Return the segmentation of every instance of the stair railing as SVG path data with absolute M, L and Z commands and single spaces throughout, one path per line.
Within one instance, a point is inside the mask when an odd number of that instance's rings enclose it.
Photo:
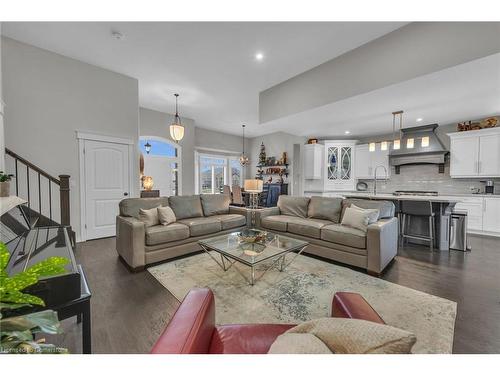
M 70 175 L 59 175 L 59 178 L 54 177 L 29 161 L 7 148 L 5 148 L 5 154 L 13 158 L 14 162 L 14 171 L 10 171 L 15 177 L 15 192 L 19 197 L 20 187 L 21 173 L 26 173 L 26 194 L 23 198 L 27 200 L 28 209 L 36 212 L 40 215 L 48 217 L 51 221 L 55 221 L 53 209 L 52 187 L 53 183 L 59 191 L 60 220 L 59 224 L 70 227 Z M 42 212 L 42 189 L 41 185 L 42 179 L 46 179 L 48 183 L 48 192 L 45 200 L 48 205 L 48 216 Z M 38 189 L 34 189 L 30 184 L 31 170 L 35 173 Z M 38 194 L 38 207 L 33 207 L 33 195 Z

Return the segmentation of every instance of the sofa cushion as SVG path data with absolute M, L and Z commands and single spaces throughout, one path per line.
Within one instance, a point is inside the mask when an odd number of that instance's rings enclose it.
M 178 222 L 187 225 L 189 228 L 191 238 L 192 237 L 204 235 L 221 231 L 221 227 L 222 228 L 220 219 L 213 217 L 197 217 L 193 218 L 178 220 Z
M 283 215 L 295 216 L 304 218 L 307 217 L 309 201 L 311 199 L 307 197 L 296 197 L 284 195 L 280 195 L 278 199 L 277 205 L 280 210 L 280 213 Z
M 176 222 L 176 218 L 175 214 L 171 208 L 172 207 L 158 207 L 157 212 L 158 210 L 158 217 L 161 225 L 167 225 Z
M 221 223 L 221 228 L 222 230 L 226 230 L 238 227 L 244 226 L 246 223 L 246 217 L 242 215 L 238 214 L 226 214 L 222 215 L 216 215 L 212 217 L 219 219 Z
M 169 204 L 168 197 L 159 197 L 157 198 L 127 198 L 120 201 L 119 206 L 120 212 L 120 216 L 132 217 L 139 218 L 139 208 L 146 209 L 146 210 L 160 206 L 168 206 Z
M 332 223 L 331 221 L 327 220 L 308 218 L 293 218 L 293 220 L 289 221 L 287 225 L 287 232 L 293 233 L 309 237 L 316 238 L 320 239 L 321 235 L 321 228 Z
M 169 205 L 173 210 L 178 221 L 179 220 L 187 218 L 203 217 L 203 211 L 199 195 L 193 195 L 191 196 L 175 196 L 169 197 Z
M 346 207 L 349 207 L 352 203 L 359 207 L 365 209 L 379 209 L 379 219 L 386 218 L 390 218 L 394 217 L 395 213 L 395 206 L 393 202 L 389 201 L 379 200 L 357 199 L 350 198 L 343 200 L 342 217 Z
M 190 232 L 188 226 L 178 223 L 173 223 L 165 226 L 163 225 L 158 225 L 146 228 L 146 244 L 150 246 L 157 245 L 170 242 L 184 239 L 189 238 Z
M 356 209 L 354 205 L 350 205 L 352 206 L 346 208 L 342 219 L 341 225 L 361 230 L 366 233 L 368 226 L 370 222 L 370 215 L 375 213 L 378 217 L 378 210 L 365 210 L 357 208 Z
M 366 233 L 361 230 L 341 225 L 342 224 L 330 224 L 332 225 L 327 225 L 321 228 L 321 239 L 327 241 L 334 243 L 340 244 L 351 247 L 362 249 L 366 249 Z
M 342 203 L 343 199 L 341 198 L 313 196 L 310 200 L 308 208 L 308 217 L 319 219 L 329 220 L 335 223 L 340 223 L 340 215 L 342 208 Z
M 154 226 L 160 224 L 157 207 L 149 209 L 144 209 L 140 208 L 139 211 L 139 220 L 143 222 L 144 222 L 145 226 L 148 227 Z
M 209 216 L 229 213 L 229 207 L 231 199 L 229 195 L 223 194 L 201 194 L 200 197 L 203 210 L 204 216 Z
M 292 216 L 280 215 L 270 215 L 272 216 L 267 216 L 261 219 L 261 226 L 267 229 L 284 232 L 287 231 L 287 223 L 293 218 Z

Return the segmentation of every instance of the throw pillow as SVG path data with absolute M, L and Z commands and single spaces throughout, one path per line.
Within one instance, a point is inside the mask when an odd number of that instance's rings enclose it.
M 350 207 L 348 207 L 345 211 L 341 224 L 349 227 L 361 230 L 366 233 L 369 222 L 369 213 Z
M 367 213 L 369 218 L 369 223 L 367 224 L 372 224 L 376 222 L 379 218 L 380 212 L 380 210 L 376 209 L 367 209 L 359 207 L 353 204 L 351 204 L 350 207 L 356 209 L 363 211 Z
M 158 207 L 146 210 L 141 208 L 139 211 L 139 220 L 143 221 L 146 227 L 150 227 L 159 224 L 158 210 Z
M 323 318 L 300 324 L 279 336 L 271 346 L 268 353 L 273 354 L 292 354 L 327 353 L 326 348 L 330 353 L 345 354 L 409 354 L 416 341 L 416 336 L 409 332 L 390 326 L 363 320 L 338 318 Z
M 171 208 L 167 206 L 167 207 L 157 207 L 159 220 L 162 225 L 167 225 L 176 222 L 176 218 L 175 214 Z

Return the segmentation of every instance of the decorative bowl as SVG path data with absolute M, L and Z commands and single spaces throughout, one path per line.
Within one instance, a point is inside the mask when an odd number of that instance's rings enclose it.
M 241 242 L 246 243 L 260 243 L 264 242 L 267 238 L 267 232 L 263 231 L 253 230 L 243 230 L 238 235 Z

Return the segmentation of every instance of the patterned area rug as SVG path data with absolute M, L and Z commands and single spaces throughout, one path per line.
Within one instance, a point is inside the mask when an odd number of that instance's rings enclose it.
M 270 270 L 251 287 L 245 280 L 243 275 L 249 275 L 249 268 L 236 264 L 225 273 L 207 254 L 203 253 L 152 267 L 147 270 L 181 302 L 191 287 L 209 287 L 215 292 L 217 324 L 236 323 L 297 323 L 330 315 L 332 295 L 338 291 L 350 291 L 360 293 L 374 308 L 388 324 L 415 333 L 418 341 L 413 348 L 413 353 L 451 353 L 452 349 L 457 306 L 455 302 L 382 280 L 369 275 L 313 258 L 301 255 L 282 273 L 275 269 Z

